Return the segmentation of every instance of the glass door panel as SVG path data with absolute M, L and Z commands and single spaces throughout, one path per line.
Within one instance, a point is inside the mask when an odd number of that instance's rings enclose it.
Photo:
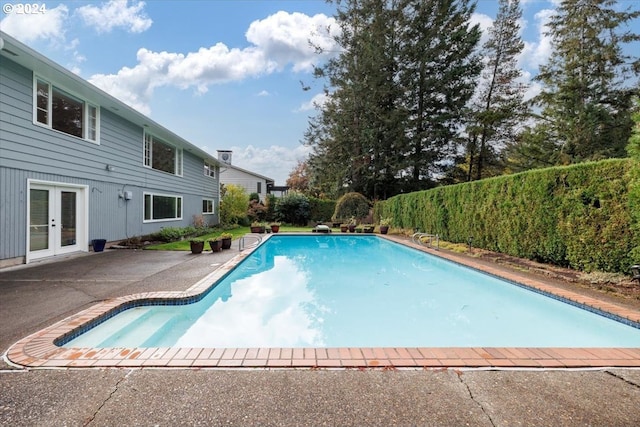
M 42 189 L 30 189 L 30 196 L 31 203 L 30 214 L 30 227 L 29 231 L 30 245 L 30 250 L 33 251 L 45 250 L 50 248 L 50 229 L 49 225 L 50 195 L 50 191 Z
M 76 204 L 77 196 L 77 191 L 61 191 L 60 194 L 60 234 L 61 232 L 60 241 L 60 246 L 64 247 L 74 245 L 76 244 L 76 232 L 77 224 L 76 220 L 77 216 L 77 202 Z

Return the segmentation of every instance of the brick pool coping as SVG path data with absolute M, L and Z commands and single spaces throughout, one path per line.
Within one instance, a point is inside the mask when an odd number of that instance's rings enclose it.
M 222 278 L 253 251 L 256 247 L 245 250 L 184 292 L 153 292 L 136 294 L 104 301 L 54 324 L 19 341 L 9 348 L 5 356 L 11 363 L 29 368 L 94 367 L 259 368 L 381 368 L 385 369 L 404 368 L 587 368 L 610 367 L 640 367 L 640 348 L 547 348 L 467 347 L 381 348 L 163 348 L 63 348 L 55 345 L 56 340 L 70 334 L 97 318 L 140 299 L 167 300 L 192 298 L 207 290 L 212 284 Z M 640 312 L 573 292 L 518 274 L 478 263 L 469 258 L 458 257 L 418 245 L 401 238 L 386 235 L 382 237 L 519 284 L 573 303 L 603 311 L 640 324 Z

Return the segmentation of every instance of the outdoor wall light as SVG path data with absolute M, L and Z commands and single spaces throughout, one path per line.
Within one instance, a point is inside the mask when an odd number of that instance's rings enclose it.
M 111 172 L 115 170 L 113 165 L 107 164 L 106 166 L 106 170 Z

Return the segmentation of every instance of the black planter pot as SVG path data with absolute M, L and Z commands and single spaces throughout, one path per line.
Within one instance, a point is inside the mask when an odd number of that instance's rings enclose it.
M 222 241 L 222 249 L 229 249 L 231 248 L 231 244 L 232 240 L 231 238 L 223 238 Z
M 222 240 L 211 240 L 213 241 L 209 241 L 210 247 L 213 253 L 214 252 L 220 252 L 222 249 Z
M 103 252 L 106 244 L 106 239 L 93 239 L 92 241 L 92 245 L 94 252 Z
M 190 247 L 192 254 L 201 254 L 204 248 L 204 241 L 193 241 L 191 242 L 190 243 Z

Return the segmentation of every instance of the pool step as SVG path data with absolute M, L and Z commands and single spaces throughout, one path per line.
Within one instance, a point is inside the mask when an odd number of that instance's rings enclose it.
M 109 336 L 109 331 L 117 331 L 128 326 L 130 324 L 134 323 L 148 314 L 150 307 L 137 307 L 132 309 L 124 310 L 104 323 L 100 324 L 93 328 L 87 331 L 70 342 L 65 346 L 82 347 L 107 347 L 103 344 L 105 336 Z
M 98 347 L 141 347 L 141 343 L 147 342 L 155 334 L 174 318 L 174 313 L 163 311 L 159 312 L 152 310 L 148 310 L 145 314 L 134 319 L 127 324 L 125 320 L 120 328 L 114 325 L 114 333 L 101 342 Z
M 177 316 L 172 316 L 172 318 L 167 321 L 150 336 L 144 341 L 140 347 L 164 347 L 169 345 L 167 344 L 163 344 L 159 345 L 158 343 L 169 334 L 177 328 L 181 322 Z M 179 337 L 183 331 L 177 336 Z

